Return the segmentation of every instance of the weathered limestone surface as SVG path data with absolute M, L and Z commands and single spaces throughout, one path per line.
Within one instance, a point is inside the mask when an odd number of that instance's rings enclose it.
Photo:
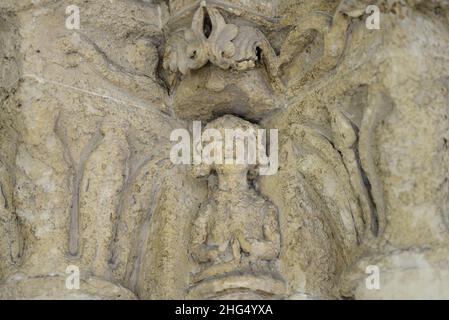
M 149 299 L 230 298 L 328 299 L 449 298 L 449 1 L 445 0 L 337 0 L 217 1 L 95 0 L 0 0 L 0 299 Z M 192 129 L 192 121 L 201 121 L 206 129 L 258 128 L 279 129 L 278 170 L 274 175 L 256 175 L 252 167 L 212 166 L 200 175 L 194 166 L 173 164 L 169 155 L 174 144 L 170 137 L 174 129 Z M 366 28 L 366 6 L 374 4 L 381 8 L 380 30 Z M 79 6 L 80 30 L 68 30 L 66 7 Z M 68 265 L 80 269 L 80 289 L 67 288 Z M 380 272 L 380 288 L 367 288 L 368 266 L 376 266 Z

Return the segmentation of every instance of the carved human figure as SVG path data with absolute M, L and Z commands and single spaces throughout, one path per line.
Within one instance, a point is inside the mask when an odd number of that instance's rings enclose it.
M 276 273 L 275 263 L 280 251 L 280 235 L 277 210 L 275 206 L 256 192 L 250 185 L 248 181 L 249 170 L 255 169 L 255 165 L 239 164 L 213 164 L 199 169 L 200 175 L 209 174 L 211 170 L 215 171 L 219 181 L 215 186 L 211 186 L 211 193 L 207 202 L 202 206 L 193 226 L 192 232 L 191 255 L 201 270 L 193 277 L 195 282 L 219 275 L 242 273 L 272 275 Z M 225 116 L 208 124 L 205 129 L 212 128 L 217 129 L 223 133 L 225 129 L 246 129 L 257 126 L 233 116 Z M 236 136 L 236 141 L 242 138 Z

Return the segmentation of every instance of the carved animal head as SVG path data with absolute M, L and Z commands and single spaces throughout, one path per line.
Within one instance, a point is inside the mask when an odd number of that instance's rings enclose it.
M 233 40 L 237 37 L 239 30 L 237 26 L 233 24 L 227 24 L 217 8 L 208 8 L 207 10 L 211 23 L 211 34 L 207 40 L 210 53 L 209 59 L 213 63 L 221 68 L 226 69 L 230 68 L 234 61 L 234 57 L 236 50 Z
M 183 74 L 187 74 L 191 70 L 198 69 L 205 65 L 208 61 L 224 70 L 231 69 L 242 71 L 252 69 L 256 67 L 256 62 L 260 60 L 264 64 L 271 79 L 275 80 L 278 69 L 278 58 L 270 44 L 261 31 L 255 28 L 247 26 L 238 26 L 231 23 L 227 23 L 221 13 L 216 7 L 203 5 L 195 12 L 190 29 L 183 29 L 179 31 L 169 39 L 164 59 L 164 68 L 176 73 L 178 71 Z
M 204 41 L 200 38 L 191 30 L 184 29 L 180 31 L 175 35 L 171 37 L 167 45 L 164 57 L 164 69 L 169 70 L 175 73 L 179 71 L 182 74 L 188 74 L 190 70 L 199 69 L 207 63 L 208 59 Z

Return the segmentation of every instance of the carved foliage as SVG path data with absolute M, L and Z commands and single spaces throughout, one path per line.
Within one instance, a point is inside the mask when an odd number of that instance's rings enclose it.
M 288 64 L 293 58 L 305 49 L 309 43 L 307 39 L 310 32 L 316 32 L 323 35 L 324 41 L 323 55 L 317 64 L 318 68 L 324 71 L 330 70 L 336 66 L 344 53 L 347 36 L 347 32 L 351 22 L 351 19 L 363 16 L 368 5 L 373 4 L 373 1 L 359 0 L 341 0 L 333 14 L 329 14 L 321 11 L 316 11 L 312 12 L 304 19 L 299 20 L 292 31 L 285 40 L 280 59 L 280 65 Z
M 227 24 L 217 8 L 201 6 L 196 12 L 193 18 L 191 28 L 187 29 L 181 29 L 169 38 L 164 58 L 164 68 L 174 72 L 179 72 L 186 75 L 190 70 L 198 69 L 204 66 L 209 61 L 220 68 L 225 69 L 246 70 L 255 68 L 256 62 L 262 59 L 270 76 L 276 76 L 278 68 L 277 57 L 273 49 L 266 38 L 258 29 L 247 26 L 239 26 L 232 24 Z

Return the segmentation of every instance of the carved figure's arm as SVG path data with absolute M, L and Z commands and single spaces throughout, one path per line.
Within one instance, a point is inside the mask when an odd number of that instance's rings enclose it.
M 247 253 L 256 258 L 266 260 L 270 260 L 274 259 L 279 255 L 280 251 L 280 233 L 276 207 L 275 209 L 271 204 L 267 209 L 268 211 L 264 221 L 263 230 L 264 235 L 264 239 L 247 239 L 240 235 L 239 240 L 242 250 Z
M 219 251 L 217 246 L 208 246 L 206 243 L 208 232 L 208 223 L 211 211 L 209 205 L 208 205 L 205 210 L 201 212 L 195 221 L 192 230 L 191 253 L 194 260 L 200 263 L 203 263 L 215 260 L 218 256 Z

